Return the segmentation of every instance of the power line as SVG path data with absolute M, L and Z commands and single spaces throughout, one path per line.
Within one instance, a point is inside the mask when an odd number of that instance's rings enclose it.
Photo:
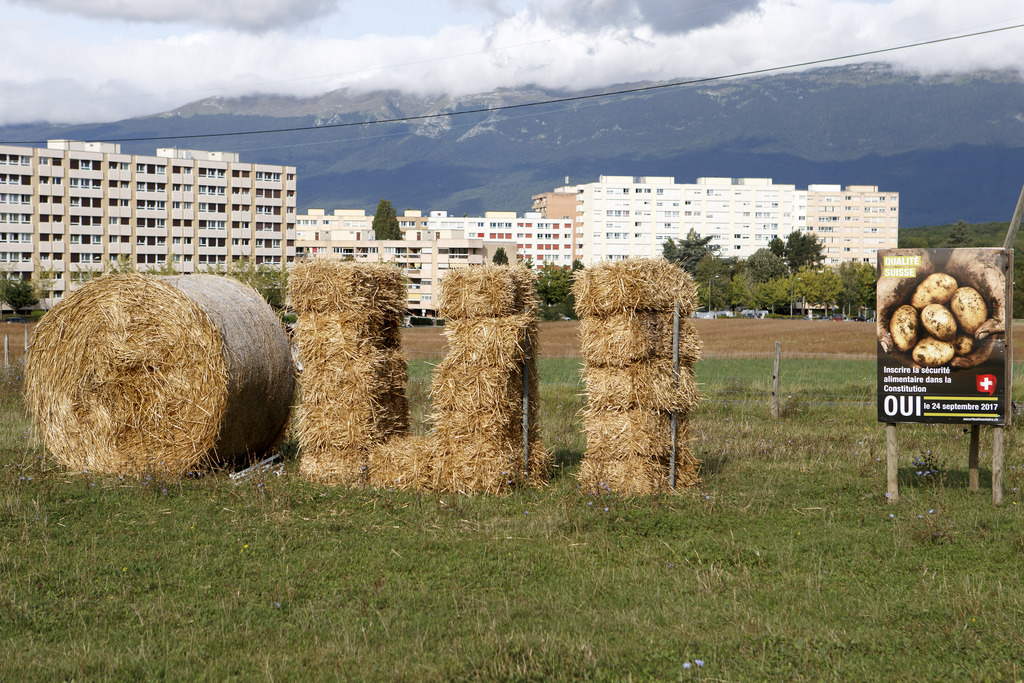
M 91 141 L 118 143 L 194 139 L 220 138 L 322 130 L 420 121 L 424 120 L 532 108 L 546 105 L 576 102 L 696 85 L 724 80 L 762 75 L 786 70 L 803 68 L 950 42 L 1024 28 L 1024 23 L 1009 26 L 850 54 L 740 72 L 610 91 L 537 101 L 430 114 L 354 122 L 270 129 L 200 134 L 97 139 Z M 39 144 L 45 141 L 4 143 L 18 145 Z

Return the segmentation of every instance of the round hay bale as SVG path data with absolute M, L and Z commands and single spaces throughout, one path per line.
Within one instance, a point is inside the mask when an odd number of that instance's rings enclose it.
M 54 457 L 69 468 L 140 476 L 149 472 L 174 477 L 195 470 L 242 464 L 274 447 L 283 432 L 289 416 L 294 388 L 293 368 L 287 335 L 276 315 L 253 289 L 232 279 L 209 275 L 158 277 L 129 274 L 107 276 L 90 282 L 61 302 L 38 324 L 26 362 L 26 400 L 38 431 Z

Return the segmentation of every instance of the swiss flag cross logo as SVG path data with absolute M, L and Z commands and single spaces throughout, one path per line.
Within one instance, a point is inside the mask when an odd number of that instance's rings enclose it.
M 996 387 L 996 379 L 995 375 L 989 374 L 983 375 L 976 375 L 976 382 L 977 390 L 982 393 L 986 393 L 990 396 L 993 395 Z

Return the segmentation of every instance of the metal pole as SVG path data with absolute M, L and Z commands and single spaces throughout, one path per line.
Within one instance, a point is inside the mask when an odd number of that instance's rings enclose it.
M 5 334 L 4 341 L 4 368 L 10 368 L 9 357 L 9 334 Z
M 669 485 L 671 489 L 675 490 L 675 472 L 677 459 L 678 439 L 677 433 L 678 419 L 678 410 L 673 410 L 671 418 L 671 450 L 669 468 Z M 680 314 L 679 302 L 676 301 L 674 307 L 673 330 L 673 353 L 674 385 L 678 389 L 679 375 L 679 348 Z M 709 285 L 709 305 L 710 303 L 710 283 Z
M 780 389 L 781 344 L 778 340 L 774 347 L 774 359 L 772 381 L 771 406 L 771 415 L 772 419 L 778 419 L 780 415 L 779 397 Z

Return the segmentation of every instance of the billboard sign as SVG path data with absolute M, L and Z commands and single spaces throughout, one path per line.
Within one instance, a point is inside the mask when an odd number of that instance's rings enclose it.
M 889 423 L 1008 424 L 1011 374 L 1010 339 L 1012 268 L 1012 250 L 959 248 L 955 249 L 895 249 L 878 251 L 877 312 L 877 381 L 878 421 Z

